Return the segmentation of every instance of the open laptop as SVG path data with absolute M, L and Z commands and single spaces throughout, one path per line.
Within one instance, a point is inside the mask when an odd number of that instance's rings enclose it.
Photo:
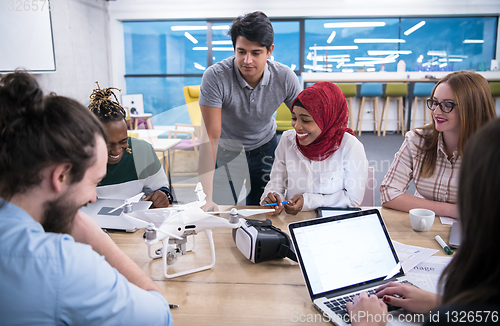
M 377 209 L 372 209 L 339 215 L 291 223 L 288 227 L 306 285 L 311 299 L 316 307 L 329 317 L 331 321 L 339 325 L 348 325 L 350 321 L 344 304 L 351 300 L 354 295 L 364 291 L 372 294 L 378 286 L 390 281 L 405 281 L 404 273 L 380 213 Z
M 125 202 L 119 199 L 97 199 L 95 203 L 88 204 L 80 209 L 80 211 L 92 216 L 98 223 L 101 228 L 108 229 L 123 230 L 129 232 L 134 232 L 138 229 L 122 216 L 123 208 L 121 208 L 111 213 L 109 212 L 111 211 Z M 133 211 L 144 210 L 148 209 L 152 203 L 151 201 L 140 201 L 137 203 L 133 203 L 132 206 Z

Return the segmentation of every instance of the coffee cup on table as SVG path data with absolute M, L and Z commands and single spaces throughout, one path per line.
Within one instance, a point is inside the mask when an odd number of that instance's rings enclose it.
M 409 210 L 410 221 L 412 226 L 415 231 L 429 231 L 432 226 L 434 222 L 435 217 L 435 213 L 433 211 L 426 209 L 417 208 Z

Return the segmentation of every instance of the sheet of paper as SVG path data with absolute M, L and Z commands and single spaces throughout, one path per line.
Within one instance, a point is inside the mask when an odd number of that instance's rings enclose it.
M 392 241 L 399 258 L 404 271 L 406 273 L 411 270 L 417 265 L 426 259 L 430 257 L 435 254 L 438 250 L 420 247 L 407 245 L 401 243 L 396 241 Z
M 455 221 L 456 223 L 456 219 L 449 217 L 444 216 L 440 216 L 440 220 L 443 225 L 452 225 Z
M 407 274 L 407 279 L 415 285 L 420 288 L 429 292 L 438 293 L 438 285 L 439 279 L 442 273 L 445 268 L 449 263 L 453 257 L 432 256 L 427 259 L 416 266 L 411 270 Z

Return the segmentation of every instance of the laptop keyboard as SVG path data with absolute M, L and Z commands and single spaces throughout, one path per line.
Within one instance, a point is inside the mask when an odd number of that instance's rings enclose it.
M 350 319 L 349 314 L 346 307 L 346 302 L 352 302 L 356 294 L 346 296 L 342 297 L 339 297 L 332 300 L 326 301 L 324 303 L 329 309 L 339 316 L 342 320 L 348 324 L 350 324 Z M 387 304 L 388 308 L 388 311 L 392 311 L 400 308 Z M 372 289 L 367 291 L 368 295 L 376 294 L 376 289 Z M 406 280 L 404 280 L 399 283 L 413 285 L 412 283 Z

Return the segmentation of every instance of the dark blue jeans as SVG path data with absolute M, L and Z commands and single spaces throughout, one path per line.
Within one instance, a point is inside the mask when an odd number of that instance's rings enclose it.
M 239 152 L 229 151 L 219 147 L 217 154 L 216 170 L 214 176 L 213 200 L 216 204 L 235 205 L 238 203 L 238 196 L 246 180 L 245 187 L 250 190 L 246 198 L 246 205 L 259 205 L 261 196 L 268 181 L 273 162 L 275 157 L 274 153 L 277 146 L 277 139 L 275 135 L 269 142 L 256 149 L 251 151 Z

